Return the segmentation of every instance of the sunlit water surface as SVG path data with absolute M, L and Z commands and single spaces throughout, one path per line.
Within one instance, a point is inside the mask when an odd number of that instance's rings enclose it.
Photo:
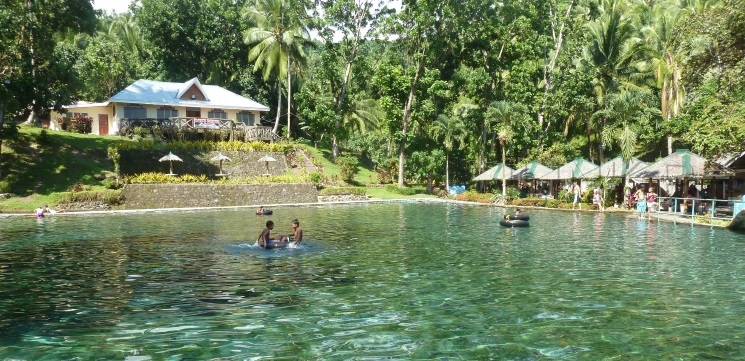
M 640 221 L 617 215 L 538 211 L 531 212 L 531 228 L 503 229 L 495 222 L 506 212 L 499 208 L 448 204 L 394 203 L 369 205 L 284 207 L 275 209 L 275 216 L 261 217 L 244 210 L 99 215 L 34 219 L 0 219 L 0 359 L 31 360 L 107 360 L 304 359 L 313 360 L 434 359 L 585 360 L 608 359 L 745 359 L 745 237 L 720 229 Z M 287 232 L 293 218 L 300 218 L 308 239 L 297 249 L 265 251 L 251 246 L 266 220 L 273 219 L 279 232 Z

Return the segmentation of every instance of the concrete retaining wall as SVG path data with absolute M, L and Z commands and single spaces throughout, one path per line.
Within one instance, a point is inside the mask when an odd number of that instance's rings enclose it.
M 123 209 L 185 208 L 198 207 L 224 207 L 269 204 L 300 203 L 316 203 L 318 195 L 317 189 L 311 184 L 258 184 L 254 185 L 238 184 L 129 184 L 124 187 L 122 195 L 124 202 Z

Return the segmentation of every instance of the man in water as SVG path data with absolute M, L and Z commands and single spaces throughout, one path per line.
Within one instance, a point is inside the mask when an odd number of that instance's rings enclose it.
M 303 232 L 299 225 L 299 220 L 295 218 L 292 222 L 292 227 L 294 231 L 293 235 L 292 240 L 293 245 L 296 245 L 302 241 L 303 236 Z
M 279 242 L 284 242 L 288 241 L 287 236 L 280 235 L 278 240 L 270 236 L 270 232 L 274 227 L 274 223 L 270 220 L 266 222 L 266 227 L 261 233 L 256 242 L 256 244 L 264 248 L 271 248 L 272 244 Z

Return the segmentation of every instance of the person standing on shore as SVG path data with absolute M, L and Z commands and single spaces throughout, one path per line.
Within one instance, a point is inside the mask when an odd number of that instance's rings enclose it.
M 643 186 L 639 186 L 634 196 L 634 197 L 636 201 L 636 207 L 638 219 L 641 219 L 643 213 L 646 213 L 647 209 L 647 203 L 646 197 Z
M 572 189 L 573 197 L 572 209 L 574 209 L 577 204 L 579 205 L 579 210 L 581 210 L 581 201 L 580 197 L 581 189 L 577 181 L 574 181 Z
M 651 219 L 651 213 L 657 211 L 658 204 L 657 202 L 658 196 L 654 191 L 654 187 L 650 187 L 646 196 L 648 213 L 648 219 Z

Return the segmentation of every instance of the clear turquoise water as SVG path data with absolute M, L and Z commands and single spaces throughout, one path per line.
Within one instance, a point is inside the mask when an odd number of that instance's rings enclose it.
M 531 228 L 507 229 L 495 225 L 505 210 L 491 207 L 413 203 L 318 207 L 275 208 L 275 216 L 261 217 L 235 210 L 46 218 L 39 222 L 32 218 L 0 219 L 0 359 L 31 360 L 189 360 L 300 359 L 317 360 L 440 359 L 571 360 L 624 359 L 744 359 L 745 350 L 745 237 L 720 229 L 640 221 L 619 216 L 585 213 L 532 211 Z M 276 221 L 278 231 L 288 231 L 291 219 L 300 218 L 308 239 L 299 249 L 264 251 L 251 246 L 267 218 Z

